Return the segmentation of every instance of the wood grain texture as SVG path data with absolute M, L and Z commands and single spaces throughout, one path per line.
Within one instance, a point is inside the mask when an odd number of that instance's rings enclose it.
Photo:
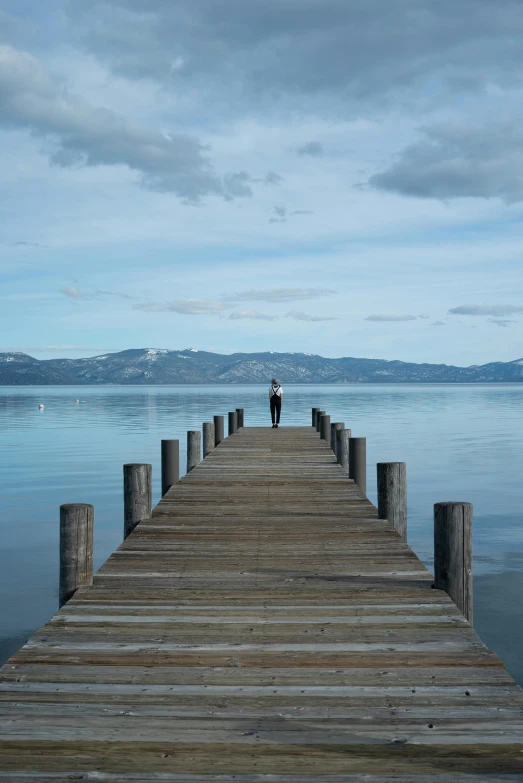
M 187 474 L 201 461 L 201 443 L 202 439 L 200 431 L 187 431 Z
M 124 539 L 135 529 L 139 522 L 151 516 L 152 506 L 152 464 L 123 464 L 124 505 Z
M 378 518 L 388 519 L 398 533 L 407 541 L 407 496 L 406 463 L 402 462 L 377 463 Z
M 523 694 L 493 652 L 487 649 L 445 591 L 433 589 L 433 578 L 387 519 L 382 519 L 314 428 L 243 428 L 217 446 L 161 499 L 150 518 L 142 521 L 95 575 L 92 586 L 84 587 L 3 666 L 0 690 L 0 780 L 52 782 L 86 778 L 107 781 L 146 781 L 272 783 L 365 783 L 523 780 Z
M 73 595 L 78 588 L 92 584 L 93 579 L 94 507 L 89 504 L 63 504 L 60 508 L 60 552 L 59 575 L 59 607 L 63 606 Z
M 205 458 L 215 447 L 215 426 L 214 422 L 204 422 L 202 426 L 203 444 L 203 457 Z
M 434 504 L 434 547 L 435 581 L 436 586 L 447 591 L 468 620 L 472 623 L 473 611 L 472 552 L 472 521 L 473 513 L 472 504 L 460 502 L 446 502 Z

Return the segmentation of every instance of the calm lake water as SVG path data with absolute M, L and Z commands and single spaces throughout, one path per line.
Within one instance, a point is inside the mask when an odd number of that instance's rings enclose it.
M 2 480 L 0 511 L 0 661 L 4 660 L 56 611 L 58 596 L 58 512 L 60 503 L 85 502 L 95 505 L 95 565 L 97 569 L 123 539 L 122 464 L 128 462 L 152 462 L 155 504 L 160 498 L 160 438 L 180 438 L 181 465 L 185 465 L 185 431 L 237 407 L 245 407 L 245 425 L 270 424 L 266 387 L 257 386 L 157 386 L 147 387 L 0 387 L 0 465 Z M 523 384 L 519 385 L 432 385 L 286 386 L 282 425 L 310 425 L 312 405 L 330 412 L 332 421 L 344 421 L 356 436 L 367 436 L 368 495 L 376 503 L 375 463 L 379 461 L 407 461 L 408 482 L 408 543 L 432 570 L 432 505 L 437 501 L 464 500 L 474 503 L 474 625 L 484 641 L 500 655 L 510 672 L 523 683 Z

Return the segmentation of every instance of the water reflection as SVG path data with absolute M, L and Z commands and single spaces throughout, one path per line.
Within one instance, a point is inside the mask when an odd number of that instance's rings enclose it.
M 122 541 L 122 463 L 135 461 L 153 463 L 155 503 L 159 498 L 159 439 L 180 438 L 182 466 L 185 462 L 187 429 L 199 429 L 202 423 L 237 407 L 245 407 L 245 424 L 270 424 L 266 387 L 259 386 L 176 386 L 167 387 L 0 387 L 0 458 L 2 473 L 1 523 L 3 547 L 0 556 L 0 657 L 3 641 L 18 638 L 47 619 L 57 604 L 58 504 L 65 502 L 93 502 L 96 510 L 96 566 Z M 329 411 L 332 421 L 343 421 L 357 435 L 367 436 L 369 498 L 375 502 L 375 465 L 377 461 L 407 461 L 409 494 L 409 543 L 430 567 L 432 560 L 432 505 L 440 500 L 469 500 L 475 505 L 476 627 L 487 627 L 488 641 L 512 667 L 523 683 L 523 668 L 516 669 L 514 644 L 522 661 L 523 641 L 513 637 L 514 618 L 523 619 L 516 602 L 504 600 L 515 587 L 523 559 L 520 477 L 523 465 L 523 386 L 515 385 L 438 385 L 286 386 L 282 424 L 309 424 L 312 405 Z M 494 642 L 488 620 L 495 605 L 497 614 Z

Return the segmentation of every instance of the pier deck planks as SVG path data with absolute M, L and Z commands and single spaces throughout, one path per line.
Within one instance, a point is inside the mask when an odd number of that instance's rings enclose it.
M 78 779 L 121 781 L 328 783 L 408 781 L 523 780 L 523 694 L 493 652 L 488 650 L 445 593 L 432 589 L 433 578 L 387 521 L 378 520 L 376 509 L 346 476 L 314 428 L 245 428 L 230 437 L 173 488 L 95 575 L 93 587 L 83 588 L 3 666 L 0 690 L 0 780 L 52 781 Z

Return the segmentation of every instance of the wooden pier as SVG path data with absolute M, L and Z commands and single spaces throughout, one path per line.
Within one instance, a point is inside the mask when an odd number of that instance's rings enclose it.
M 379 519 L 375 508 L 343 470 L 314 427 L 246 428 L 227 438 L 167 493 L 148 519 L 140 523 L 94 577 L 94 585 L 83 588 L 3 666 L 0 690 L 0 780 L 54 782 L 63 780 L 140 781 L 273 783 L 418 782 L 523 780 L 523 693 L 445 593 L 433 588 L 433 578 L 388 521 Z

